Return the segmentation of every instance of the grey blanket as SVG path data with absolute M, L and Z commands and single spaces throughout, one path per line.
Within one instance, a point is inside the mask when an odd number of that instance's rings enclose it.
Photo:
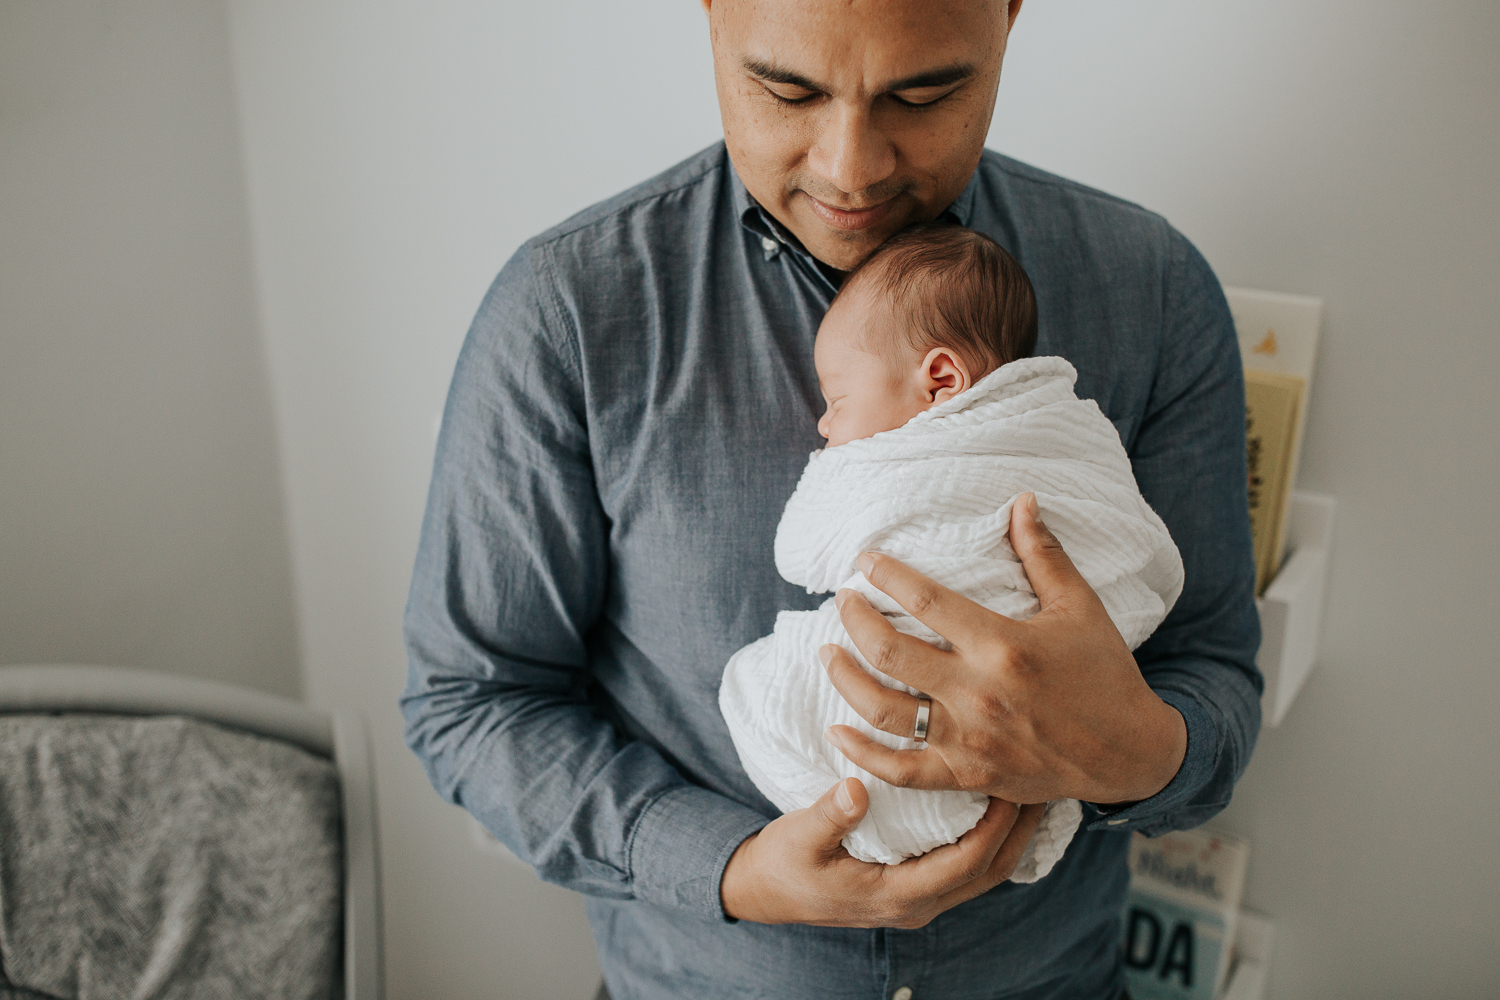
M 339 791 L 334 764 L 291 745 L 186 718 L 72 715 L 0 717 L 0 1000 L 155 1000 L 159 998 L 330 998 L 337 994 L 342 919 Z

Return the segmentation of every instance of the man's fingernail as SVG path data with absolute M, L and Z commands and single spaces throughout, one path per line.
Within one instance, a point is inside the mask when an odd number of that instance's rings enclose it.
M 1034 492 L 1028 494 L 1027 506 L 1028 512 L 1033 519 L 1039 519 L 1039 510 L 1036 498 Z
M 826 667 L 830 664 L 834 654 L 834 649 L 832 645 L 826 644 L 818 649 L 818 656 L 823 666 Z
M 851 814 L 854 810 L 854 804 L 852 798 L 847 789 L 847 783 L 841 781 L 836 792 L 836 800 L 841 810 L 847 814 Z
M 841 589 L 836 594 L 834 599 L 836 608 L 841 609 L 850 591 L 846 589 Z
M 839 735 L 834 727 L 830 726 L 825 729 L 824 735 L 826 740 L 836 745 L 840 745 Z
M 860 570 L 867 575 L 872 571 L 874 563 L 874 558 L 873 554 L 867 552 L 861 554 L 857 559 L 857 565 Z
M 1030 497 L 1028 505 L 1030 515 L 1035 525 L 1043 530 L 1047 530 L 1047 526 L 1040 516 L 1039 506 L 1035 495 L 1033 492 Z

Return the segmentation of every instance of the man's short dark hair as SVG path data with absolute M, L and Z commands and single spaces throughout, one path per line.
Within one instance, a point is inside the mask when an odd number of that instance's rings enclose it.
M 938 346 L 953 348 L 973 370 L 976 379 L 1004 364 L 1033 354 L 1037 335 L 1037 305 L 1030 279 L 1018 261 L 995 241 L 981 233 L 951 223 L 931 222 L 909 227 L 886 240 L 847 277 L 839 293 L 840 297 L 857 284 L 870 284 L 872 292 L 890 299 L 904 327 L 909 347 L 923 354 Z

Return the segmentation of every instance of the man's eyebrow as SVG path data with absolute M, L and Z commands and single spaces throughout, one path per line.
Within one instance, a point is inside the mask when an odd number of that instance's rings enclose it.
M 769 62 L 753 58 L 747 58 L 742 65 L 747 72 L 767 82 L 792 85 L 820 93 L 824 92 L 822 87 L 797 73 L 777 66 Z
M 966 63 L 960 63 L 922 72 L 893 82 L 885 88 L 886 92 L 945 86 L 972 77 L 978 71 L 974 65 Z
M 973 77 L 978 69 L 971 63 L 958 63 L 924 71 L 890 83 L 883 89 L 886 93 L 906 90 L 946 86 Z M 742 64 L 747 72 L 767 82 L 791 85 L 815 92 L 827 93 L 824 87 L 795 72 L 760 59 L 748 58 Z

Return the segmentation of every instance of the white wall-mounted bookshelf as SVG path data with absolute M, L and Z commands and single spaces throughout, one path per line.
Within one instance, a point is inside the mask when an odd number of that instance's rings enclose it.
M 1263 725 L 1274 728 L 1281 722 L 1316 662 L 1328 577 L 1336 501 L 1330 496 L 1296 491 L 1289 507 L 1286 531 L 1288 554 L 1257 604 L 1262 626 L 1262 644 L 1256 661 L 1266 681 L 1262 702 Z
M 1275 930 L 1273 922 L 1263 915 L 1242 908 L 1237 919 L 1234 947 L 1234 965 L 1217 1000 L 1264 1000 L 1267 974 Z

